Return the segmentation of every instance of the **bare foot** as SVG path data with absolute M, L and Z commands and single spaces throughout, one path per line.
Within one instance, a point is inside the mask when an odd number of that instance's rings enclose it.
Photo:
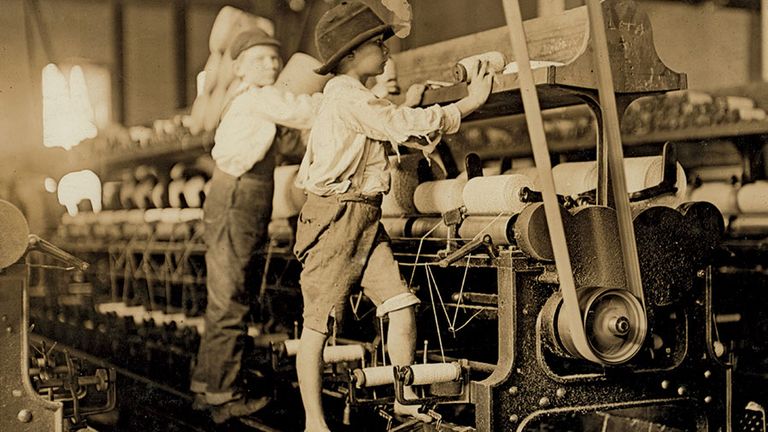
M 430 423 L 433 419 L 432 417 L 426 414 L 419 412 L 421 405 L 403 405 L 395 401 L 394 406 L 394 410 L 395 414 L 402 416 L 407 416 L 412 417 L 425 423 Z

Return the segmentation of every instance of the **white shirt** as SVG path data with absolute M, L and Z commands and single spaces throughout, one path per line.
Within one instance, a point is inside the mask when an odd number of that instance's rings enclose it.
M 259 87 L 242 85 L 223 117 L 216 131 L 214 139 L 215 143 L 211 154 L 218 168 L 237 178 L 252 168 L 255 163 L 262 160 L 269 150 L 276 136 L 276 124 L 299 129 L 310 129 L 321 99 L 320 93 L 313 95 L 295 95 L 289 92 L 279 90 L 273 86 Z
M 390 187 L 389 163 L 384 142 L 391 142 L 397 152 L 397 145 L 406 145 L 410 139 L 439 135 L 431 140 L 434 146 L 442 133 L 455 133 L 460 125 L 462 115 L 454 103 L 444 107 L 436 105 L 426 108 L 399 107 L 387 100 L 378 98 L 357 80 L 347 75 L 340 75 L 333 78 L 326 84 L 320 108 L 310 134 L 307 150 L 297 176 L 296 185 L 312 193 L 323 196 L 354 191 L 369 195 L 388 192 Z

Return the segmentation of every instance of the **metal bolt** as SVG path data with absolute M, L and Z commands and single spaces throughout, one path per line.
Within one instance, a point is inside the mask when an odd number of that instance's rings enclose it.
M 538 401 L 539 406 L 544 407 L 546 407 L 550 405 L 550 401 L 548 397 L 543 397 Z
M 6 327 L 6 332 L 10 334 L 14 331 L 13 330 L 11 326 L 7 326 L 9 327 Z
M 518 422 L 519 418 L 519 416 L 515 414 L 511 415 L 510 414 L 509 421 L 513 423 L 514 423 Z
M 678 395 L 683 396 L 687 393 L 687 388 L 684 386 L 679 386 L 677 390 Z
M 668 389 L 670 385 L 670 382 L 667 380 L 663 380 L 661 383 L 662 390 L 663 389 Z
M 708 404 L 712 402 L 713 398 L 711 396 L 707 396 L 704 398 L 704 402 Z
M 7 315 L 2 315 L 2 317 L 0 317 L 0 321 L 1 319 L 2 321 L 3 322 L 7 321 L 8 318 Z
M 704 278 L 706 274 L 704 270 L 698 270 L 696 275 L 700 278 Z
M 556 390 L 556 396 L 560 398 L 564 397 L 566 394 L 566 389 L 561 387 Z
M 513 386 L 509 388 L 508 393 L 511 395 L 517 395 L 519 391 L 518 387 L 514 386 Z
M 32 412 L 27 409 L 23 409 L 18 412 L 17 417 L 19 421 L 23 423 L 27 423 L 31 422 L 32 418 Z
M 704 373 L 704 377 L 708 379 L 708 377 L 709 379 L 712 375 L 711 371 L 707 370 Z

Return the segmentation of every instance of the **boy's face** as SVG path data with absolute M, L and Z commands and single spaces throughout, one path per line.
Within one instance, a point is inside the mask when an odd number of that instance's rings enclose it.
M 360 75 L 373 76 L 383 73 L 386 62 L 389 56 L 389 49 L 384 43 L 383 36 L 379 35 L 368 40 L 354 50 L 354 67 Z
M 281 61 L 277 47 L 269 45 L 256 45 L 247 49 L 240 54 L 234 64 L 234 70 L 236 75 L 242 79 L 245 83 L 262 87 L 274 84 L 281 67 Z

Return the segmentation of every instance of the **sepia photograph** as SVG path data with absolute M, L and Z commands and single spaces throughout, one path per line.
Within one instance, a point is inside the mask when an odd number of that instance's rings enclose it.
M 768 0 L 0 0 L 0 432 L 767 432 L 768 381 Z

